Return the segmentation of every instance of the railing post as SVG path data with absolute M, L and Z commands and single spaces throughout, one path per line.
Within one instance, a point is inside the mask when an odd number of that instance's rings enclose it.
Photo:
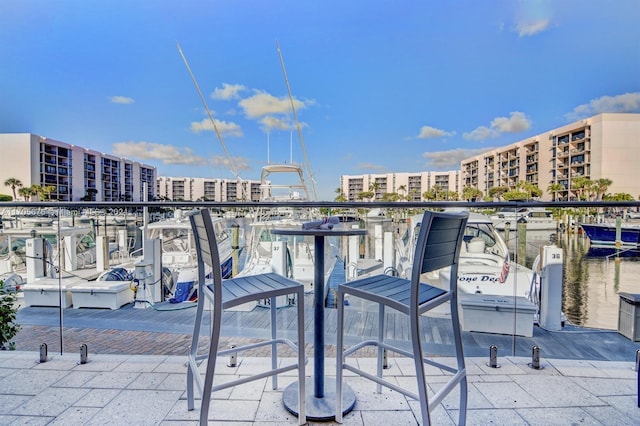
M 490 349 L 490 353 L 489 362 L 487 365 L 492 368 L 500 368 L 500 367 L 497 362 L 497 353 L 498 349 L 497 345 L 491 345 L 489 349 Z
M 240 227 L 239 224 L 234 222 L 231 226 L 232 230 L 232 277 L 234 277 L 238 274 L 239 256 L 239 231 Z
M 42 343 L 40 346 L 40 363 L 43 363 L 47 361 L 48 348 L 46 343 Z
M 80 364 L 86 364 L 88 361 L 88 348 L 87 344 L 82 344 L 80 347 Z
M 532 362 L 528 365 L 533 369 L 541 369 L 540 362 L 540 349 L 537 345 L 533 345 L 535 346 L 532 346 Z
M 237 352 L 234 352 L 230 354 L 229 363 L 226 365 L 229 367 L 236 367 L 237 365 Z M 236 347 L 236 345 L 230 345 L 231 350 L 232 349 Z
M 635 369 L 637 373 L 637 405 L 640 409 L 640 350 L 639 348 L 636 352 L 636 356 Z

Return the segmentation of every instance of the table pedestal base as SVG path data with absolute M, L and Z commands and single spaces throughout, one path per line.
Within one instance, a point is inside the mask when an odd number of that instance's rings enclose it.
M 325 379 L 324 398 L 318 398 L 314 396 L 314 387 L 313 378 L 305 382 L 306 408 L 306 416 L 308 420 L 313 420 L 318 421 L 335 419 L 335 406 L 336 395 L 335 390 L 336 384 L 335 379 L 329 378 Z M 283 402 L 287 410 L 293 414 L 298 415 L 299 411 L 298 406 L 298 382 L 296 381 L 285 388 L 283 395 Z M 343 384 L 342 397 L 343 416 L 354 408 L 356 401 L 355 394 L 348 385 Z

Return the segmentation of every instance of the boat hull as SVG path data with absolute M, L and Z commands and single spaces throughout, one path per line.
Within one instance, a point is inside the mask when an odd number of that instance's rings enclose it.
M 557 222 L 554 220 L 533 220 L 529 219 L 526 223 L 526 231 L 555 231 L 557 228 Z M 511 231 L 517 229 L 517 222 L 513 220 L 506 220 L 494 219 L 493 222 L 494 226 L 497 230 L 502 231 L 506 229 L 506 223 L 509 223 Z
M 621 227 L 620 232 L 620 240 L 618 243 L 616 236 L 617 234 L 615 226 L 603 224 L 581 224 L 581 227 L 590 239 L 592 248 L 611 249 L 621 249 L 638 248 L 640 245 L 640 227 Z

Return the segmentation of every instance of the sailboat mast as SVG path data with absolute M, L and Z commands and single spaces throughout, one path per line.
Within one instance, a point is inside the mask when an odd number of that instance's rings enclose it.
M 179 43 L 176 43 L 179 52 L 188 71 L 199 96 L 218 139 L 223 149 L 228 161 L 229 167 L 240 185 L 241 196 L 242 200 L 246 199 L 245 194 L 244 187 L 242 184 L 242 179 L 237 171 L 232 158 L 228 150 L 220 132 L 215 122 L 213 115 L 208 106 L 200 88 L 184 54 Z
M 314 200 L 317 200 L 317 196 L 314 179 L 311 173 L 311 169 L 306 150 L 303 136 L 295 107 L 291 89 L 288 79 L 282 54 L 278 42 L 276 41 L 277 50 L 282 68 L 290 102 L 298 133 L 301 144 L 302 149 L 305 162 L 305 166 L 310 182 Z

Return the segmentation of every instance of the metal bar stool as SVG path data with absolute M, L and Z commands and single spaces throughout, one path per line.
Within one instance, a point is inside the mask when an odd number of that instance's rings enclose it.
M 423 217 L 416 245 L 411 280 L 385 275 L 378 275 L 349 282 L 339 285 L 337 299 L 338 311 L 337 322 L 336 421 L 342 422 L 342 394 L 343 370 L 349 370 L 377 383 L 377 391 L 381 392 L 382 385 L 420 401 L 422 420 L 423 425 L 431 425 L 430 413 L 456 386 L 460 385 L 460 401 L 459 424 L 466 424 L 467 398 L 467 383 L 460 328 L 457 299 L 457 274 L 459 253 L 469 213 L 441 213 L 426 211 Z M 420 315 L 448 301 L 450 303 L 457 369 L 424 357 L 420 338 L 421 334 L 419 327 Z M 379 326 L 378 339 L 364 341 L 346 350 L 343 348 L 344 332 L 344 300 L 347 293 L 379 304 Z M 389 350 L 414 359 L 418 389 L 417 394 L 398 386 L 383 378 L 383 350 Z M 385 306 L 408 315 L 412 352 L 384 342 L 384 322 Z M 375 375 L 346 363 L 346 357 L 369 344 L 378 348 L 377 371 Z M 425 376 L 425 364 L 433 365 L 454 374 L 449 380 L 429 401 Z M 451 267 L 450 290 L 444 290 L 419 282 L 421 274 L 439 269 L 447 266 Z
M 273 389 L 277 389 L 277 375 L 290 370 L 298 369 L 299 396 L 299 424 L 306 424 L 305 405 L 305 365 L 304 342 L 304 285 L 274 273 L 269 273 L 226 280 L 222 280 L 218 249 L 210 213 L 206 208 L 191 215 L 190 219 L 195 239 L 198 262 L 198 302 L 191 347 L 188 357 L 187 386 L 188 410 L 194 410 L 194 381 L 202 397 L 200 412 L 200 424 L 206 426 L 211 399 L 212 392 L 271 376 Z M 222 324 L 221 319 L 223 310 L 260 299 L 270 299 L 271 339 L 224 350 L 218 350 Z M 217 357 L 260 347 L 271 346 L 271 369 L 257 374 L 214 386 L 213 382 Z M 291 340 L 277 337 L 276 328 L 276 297 L 295 293 L 297 300 L 297 319 L 298 345 L 294 344 Z M 204 310 L 204 305 L 208 301 L 212 304 L 211 319 L 211 337 L 207 355 L 198 355 L 198 346 Z M 286 366 L 278 367 L 277 352 L 277 344 L 286 344 L 298 353 L 297 362 Z M 198 366 L 206 360 L 206 369 L 203 381 Z M 211 271 L 212 282 L 205 284 L 207 271 Z

